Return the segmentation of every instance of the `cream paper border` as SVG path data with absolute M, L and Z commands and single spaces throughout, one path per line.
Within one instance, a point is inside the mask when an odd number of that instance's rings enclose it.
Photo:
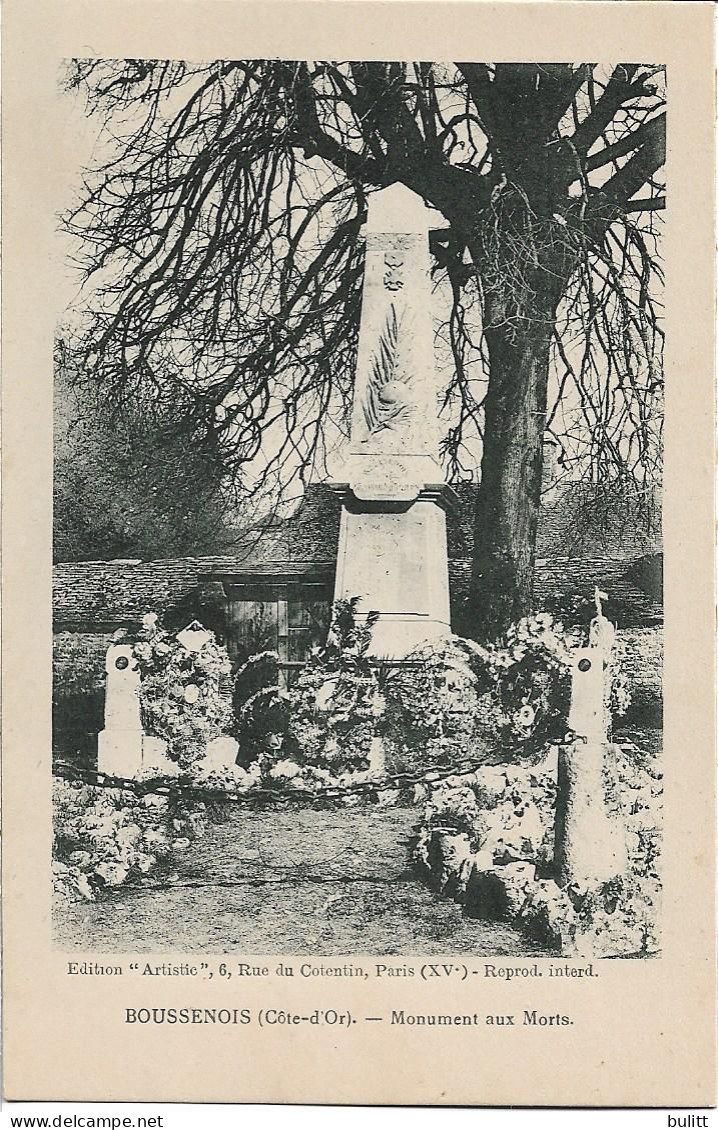
M 713 11 L 711 3 L 452 3 L 250 2 L 205 0 L 8 0 L 4 4 L 3 191 L 3 700 L 5 851 L 4 944 L 5 1096 L 12 1099 L 245 1101 L 410 1104 L 702 1106 L 715 1102 L 713 496 Z M 49 937 L 51 589 L 51 340 L 56 314 L 61 252 L 53 230 L 53 181 L 66 172 L 55 87 L 58 59 L 78 54 L 111 57 L 289 57 L 646 61 L 667 62 L 669 75 L 668 356 L 666 435 L 666 808 L 664 952 L 658 961 L 602 961 L 598 980 L 494 984 L 434 988 L 431 982 L 234 982 L 228 987 L 169 979 L 160 983 L 65 976 L 66 957 L 51 950 Z M 121 1021 L 127 1004 L 260 1006 L 280 999 L 288 1008 L 344 1007 L 363 1017 L 398 1008 L 426 1012 L 516 1012 L 525 1007 L 574 1015 L 575 1026 L 561 1029 L 409 1028 L 357 1024 L 348 1034 L 303 1028 L 127 1027 Z

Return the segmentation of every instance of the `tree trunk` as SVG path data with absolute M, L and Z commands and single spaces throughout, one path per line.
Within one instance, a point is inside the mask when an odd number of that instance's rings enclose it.
M 559 304 L 581 254 L 580 223 L 572 213 L 570 225 L 565 216 L 571 206 L 565 192 L 575 175 L 575 158 L 571 156 L 569 173 L 557 137 L 548 143 L 543 136 L 533 147 L 523 144 L 512 150 L 504 138 L 501 160 L 511 173 L 498 176 L 487 201 L 465 194 L 460 205 L 433 197 L 435 206 L 442 208 L 462 246 L 460 268 L 467 268 L 462 255 L 464 242 L 480 283 L 484 337 L 489 359 L 489 383 L 485 401 L 482 467 L 475 514 L 472 577 L 460 631 L 481 640 L 494 640 L 512 623 L 528 613 L 532 607 L 536 538 L 540 503 L 550 350 Z M 512 118 L 509 135 L 517 125 Z M 581 213 L 583 201 L 573 209 Z
M 540 503 L 550 344 L 558 297 L 546 294 L 541 318 L 536 318 L 536 294 L 533 298 L 531 316 L 522 323 L 516 316 L 507 321 L 504 310 L 487 296 L 485 315 L 485 334 L 489 357 L 489 386 L 485 404 L 484 446 L 474 525 L 474 553 L 471 584 L 466 611 L 466 633 L 484 640 L 495 639 L 510 624 L 530 612 L 532 607 L 536 538 Z

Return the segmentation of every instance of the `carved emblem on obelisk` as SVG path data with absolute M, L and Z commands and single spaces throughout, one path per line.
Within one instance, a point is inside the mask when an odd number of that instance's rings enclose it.
M 407 336 L 407 315 L 405 310 L 398 314 L 395 305 L 391 303 L 376 349 L 371 358 L 370 371 L 362 406 L 367 433 L 364 443 L 384 432 L 396 432 L 409 426 L 416 407 L 409 375 L 402 363 L 400 352 L 400 338 Z
M 404 257 L 392 251 L 387 251 L 384 255 L 384 262 L 385 270 L 383 280 L 384 287 L 388 290 L 395 291 L 402 289 L 404 284 L 402 268 L 404 264 Z

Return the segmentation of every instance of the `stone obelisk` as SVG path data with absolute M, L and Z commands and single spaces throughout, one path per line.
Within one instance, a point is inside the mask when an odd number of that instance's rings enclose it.
M 438 455 L 439 436 L 428 238 L 429 214 L 422 199 L 402 185 L 393 185 L 370 196 L 366 235 L 366 259 L 349 453 L 346 463 L 335 592 L 335 599 L 360 596 L 359 613 L 378 611 L 381 615 L 373 634 L 372 653 L 380 657 L 402 658 L 424 641 L 445 636 L 450 632 L 449 595 L 444 482 Z

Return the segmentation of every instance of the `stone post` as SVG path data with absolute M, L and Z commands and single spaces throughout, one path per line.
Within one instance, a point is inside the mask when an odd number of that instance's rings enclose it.
M 177 767 L 166 755 L 167 743 L 161 738 L 143 734 L 139 697 L 140 673 L 133 655 L 132 644 L 111 644 L 106 654 L 105 727 L 98 735 L 98 770 L 113 776 L 135 778 L 144 770 L 154 769 L 159 772 L 176 773 Z
M 625 828 L 610 793 L 616 788 L 615 771 L 607 738 L 607 683 L 613 628 L 601 615 L 592 623 L 591 636 L 595 646 L 578 649 L 573 656 L 571 706 L 568 724 L 577 736 L 574 742 L 559 749 L 555 844 L 555 864 L 559 883 L 563 886 L 575 882 L 581 885 L 597 885 L 625 872 L 627 865 Z
M 450 630 L 448 570 L 445 511 L 447 493 L 438 457 L 437 385 L 434 362 L 429 249 L 428 245 L 429 213 L 420 197 L 399 184 L 371 194 L 366 231 L 366 260 L 350 444 L 343 483 L 335 485 L 343 499 L 334 599 L 360 596 L 359 614 L 378 611 L 381 617 L 373 633 L 373 654 L 401 659 L 424 640 L 446 636 Z
M 139 697 L 140 673 L 133 655 L 132 646 L 128 644 L 111 644 L 106 654 L 105 728 L 98 734 L 98 771 L 112 775 L 130 778 L 136 776 L 142 768 L 143 740 Z
M 369 756 L 369 763 L 368 770 L 373 776 L 382 777 L 386 774 L 386 759 L 383 738 L 379 735 L 375 735 L 371 741 Z

